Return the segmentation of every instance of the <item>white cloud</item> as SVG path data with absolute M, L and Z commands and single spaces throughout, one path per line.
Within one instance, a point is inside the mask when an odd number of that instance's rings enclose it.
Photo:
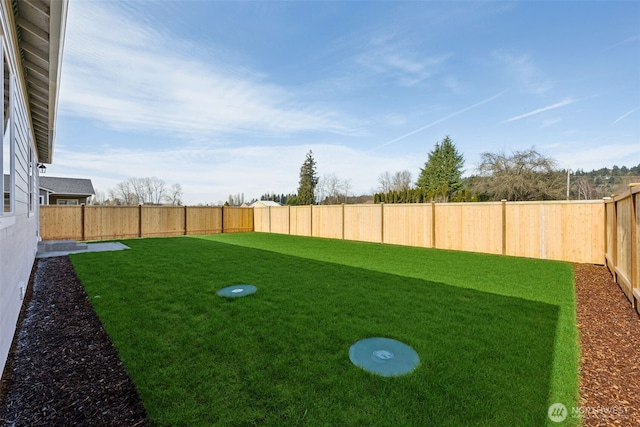
M 542 121 L 541 127 L 544 128 L 549 127 L 556 124 L 561 122 L 563 120 L 560 118 L 550 118 Z
M 404 47 L 401 43 L 395 42 L 393 36 L 374 38 L 364 52 L 355 59 L 357 63 L 379 74 L 390 75 L 399 85 L 408 87 L 416 85 L 438 73 L 450 55 L 439 55 L 427 56 L 414 52 L 409 48 Z
M 411 156 L 390 158 L 382 155 L 378 156 L 341 145 L 317 144 L 306 146 L 273 146 L 219 147 L 195 149 L 179 148 L 162 151 L 150 151 L 121 149 L 102 152 L 82 153 L 58 145 L 56 152 L 56 162 L 48 167 L 47 174 L 54 176 L 81 177 L 90 178 L 97 189 L 104 192 L 130 177 L 146 177 L 157 176 L 168 184 L 179 183 L 184 191 L 184 202 L 188 204 L 213 203 L 227 200 L 229 194 L 244 193 L 247 200 L 269 192 L 297 192 L 300 168 L 308 151 L 312 149 L 317 163 L 319 176 L 334 174 L 340 178 L 351 180 L 351 194 L 370 194 L 377 184 L 377 178 L 383 170 L 410 170 L 416 175 L 422 163 Z M 137 171 L 133 176 L 130 171 Z
M 501 66 L 505 67 L 505 71 L 508 77 L 513 79 L 516 85 L 523 91 L 531 94 L 540 95 L 549 91 L 552 87 L 551 83 L 544 74 L 534 63 L 530 56 L 524 54 L 516 55 L 502 51 L 495 51 L 492 56 L 499 61 Z
M 133 20 L 114 7 L 121 3 L 76 2 L 70 10 L 60 106 L 62 114 L 98 120 L 118 129 L 135 129 L 139 131 L 166 131 L 181 137 L 214 136 L 237 134 L 281 135 L 305 131 L 317 131 L 341 134 L 359 134 L 360 122 L 319 105 L 306 103 L 288 90 L 267 82 L 262 74 L 248 70 L 241 65 L 226 62 L 223 53 L 207 64 L 190 55 L 190 46 Z
M 558 163 L 558 167 L 562 168 L 581 169 L 588 171 L 605 167 L 611 167 L 615 165 L 622 166 L 635 166 L 640 158 L 640 146 L 635 142 L 631 143 L 621 142 L 602 143 L 601 141 L 567 141 L 560 143 L 555 149 L 550 150 L 550 154 Z
M 392 127 L 401 126 L 406 124 L 408 120 L 406 116 L 396 113 L 388 113 L 381 118 L 381 122 L 388 126 Z
M 464 87 L 457 78 L 456 78 L 452 76 L 448 76 L 443 79 L 443 85 L 451 90 L 452 93 L 456 95 L 462 95 L 466 93 L 466 91 Z

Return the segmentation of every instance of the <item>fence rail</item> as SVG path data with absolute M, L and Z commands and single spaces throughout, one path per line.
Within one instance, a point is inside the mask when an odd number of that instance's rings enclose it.
M 190 207 L 168 206 L 68 206 L 46 205 L 40 207 L 40 232 L 43 240 L 61 240 L 68 239 L 84 241 L 126 238 L 227 233 L 253 231 L 253 209 L 240 207 Z
M 638 230 L 640 223 L 640 210 L 639 206 L 640 190 L 640 184 L 631 184 L 628 190 L 621 194 L 605 201 L 605 256 L 607 266 L 612 273 L 616 282 L 638 312 L 640 312 L 640 260 L 638 256 L 638 248 L 640 241 Z
M 255 231 L 393 244 L 488 253 L 585 263 L 604 264 L 605 233 L 603 200 L 590 201 L 453 203 L 304 206 L 254 207 Z

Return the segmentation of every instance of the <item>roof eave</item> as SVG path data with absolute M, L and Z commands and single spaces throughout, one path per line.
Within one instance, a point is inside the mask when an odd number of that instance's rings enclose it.
M 50 194 L 58 196 L 63 196 L 82 197 L 90 197 L 94 195 L 95 194 L 80 193 L 60 192 L 58 192 L 46 190 Z
M 48 128 L 48 139 L 46 146 L 45 152 L 38 153 L 40 162 L 45 163 L 51 163 L 52 161 L 55 133 L 56 115 L 58 103 L 58 96 L 61 74 L 61 68 L 65 36 L 68 5 L 68 0 L 53 0 L 50 4 L 50 23 L 49 56 L 49 100 L 48 117 L 49 121 Z

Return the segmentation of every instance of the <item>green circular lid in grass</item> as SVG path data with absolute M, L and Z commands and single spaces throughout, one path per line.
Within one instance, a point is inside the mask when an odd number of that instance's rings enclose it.
M 409 346 L 399 341 L 393 339 L 380 337 L 374 337 L 359 340 L 351 346 L 349 352 L 349 358 L 353 364 L 363 369 L 372 373 L 387 377 L 404 375 L 409 373 L 415 369 L 419 363 L 419 357 L 416 351 Z
M 220 296 L 231 298 L 243 297 L 251 294 L 255 293 L 257 289 L 255 286 L 246 284 L 239 284 L 237 285 L 229 286 L 221 289 L 216 293 Z

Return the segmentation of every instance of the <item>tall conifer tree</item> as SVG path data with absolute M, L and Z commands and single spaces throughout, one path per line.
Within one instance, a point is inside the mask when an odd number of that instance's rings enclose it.
M 300 178 L 297 196 L 297 204 L 302 205 L 307 205 L 314 204 L 315 200 L 315 189 L 319 180 L 316 170 L 316 163 L 311 150 L 307 154 L 306 158 L 300 170 Z
M 462 177 L 464 161 L 463 156 L 459 153 L 450 137 L 446 136 L 441 143 L 436 143 L 434 149 L 429 153 L 428 158 L 424 168 L 421 168 L 421 172 L 416 185 L 423 193 L 427 199 L 442 202 L 447 202 L 457 191 L 461 189 L 463 182 Z

